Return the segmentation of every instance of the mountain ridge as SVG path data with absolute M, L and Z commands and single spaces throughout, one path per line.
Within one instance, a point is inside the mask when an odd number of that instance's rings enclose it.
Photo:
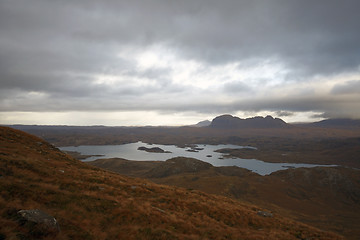
M 230 115 L 231 114 L 226 114 L 224 115 L 218 116 L 213 119 L 210 125 L 210 127 L 215 128 L 227 128 L 225 129 L 234 128 L 282 128 L 289 127 L 289 125 L 281 119 L 279 118 L 273 118 L 273 117 L 269 115 L 265 117 L 258 116 L 250 118 L 242 119 L 238 117 Z
M 202 121 L 201 121 L 194 125 L 190 125 L 190 126 L 195 127 L 206 127 L 210 125 L 211 123 L 212 122 L 208 120 L 204 120 Z
M 320 121 L 312 123 L 309 125 L 316 127 L 341 127 L 345 128 L 350 127 L 360 127 L 360 119 L 339 118 L 338 118 L 333 118 L 335 119 L 327 119 Z

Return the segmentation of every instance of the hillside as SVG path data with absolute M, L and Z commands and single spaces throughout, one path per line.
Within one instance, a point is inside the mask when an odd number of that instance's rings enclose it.
M 261 176 L 242 168 L 234 167 L 214 167 L 207 163 L 192 158 L 174 158 L 164 162 L 132 161 L 114 158 L 116 159 L 101 159 L 88 163 L 96 166 L 127 175 L 146 178 L 158 183 L 200 190 L 209 193 L 221 195 L 253 203 L 281 214 L 326 230 L 336 231 L 350 239 L 357 240 L 360 233 L 358 226 L 360 207 L 360 170 L 339 167 L 333 168 L 324 167 L 291 169 L 284 171 L 275 172 L 267 176 Z
M 167 186 L 157 185 L 149 181 L 126 177 L 90 166 L 72 158 L 40 139 L 20 131 L 4 127 L 0 127 L 0 230 L 0 239 L 186 239 L 342 239 L 338 235 L 320 230 L 282 217 L 276 214 L 271 217 L 265 217 L 265 211 L 253 205 L 247 204 L 224 197 L 206 194 L 202 192 Z M 19 210 L 39 209 L 56 218 L 61 232 L 49 236 L 47 232 L 35 231 L 34 225 L 19 221 Z

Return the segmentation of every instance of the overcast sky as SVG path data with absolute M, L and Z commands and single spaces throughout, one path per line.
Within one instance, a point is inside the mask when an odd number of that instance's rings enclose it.
M 289 122 L 300 121 L 314 121 L 326 118 L 343 117 L 360 118 L 360 0 L 350 0 L 191 0 L 187 1 L 171 0 L 122 1 L 115 0 L 0 0 L 0 123 L 94 125 L 173 125 L 190 124 L 227 113 L 243 117 L 269 114 Z

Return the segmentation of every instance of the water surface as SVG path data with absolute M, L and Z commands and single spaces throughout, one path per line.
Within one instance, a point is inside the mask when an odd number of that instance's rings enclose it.
M 236 149 L 247 148 L 254 148 L 252 147 L 227 144 L 217 145 L 197 144 L 197 148 L 203 150 L 197 150 L 194 153 L 190 147 L 182 148 L 172 145 L 149 144 L 141 142 L 132 143 L 119 145 L 88 145 L 65 147 L 59 148 L 64 151 L 75 151 L 80 153 L 83 155 L 104 155 L 102 156 L 93 156 L 85 159 L 82 161 L 91 161 L 102 158 L 121 158 L 138 161 L 164 161 L 171 158 L 180 156 L 194 158 L 207 162 L 215 166 L 236 166 L 245 168 L 261 175 L 266 175 L 276 171 L 283 170 L 289 168 L 307 167 L 326 166 L 336 166 L 334 165 L 300 164 L 290 163 L 271 163 L 253 159 L 229 158 L 224 158 L 224 154 L 215 152 L 215 150 L 226 148 Z M 171 153 L 152 153 L 138 150 L 142 145 L 148 148 L 158 147 Z

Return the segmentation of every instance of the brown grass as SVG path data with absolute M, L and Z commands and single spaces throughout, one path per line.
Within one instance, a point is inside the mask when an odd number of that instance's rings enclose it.
M 188 168 L 173 159 L 171 164 L 164 162 L 140 161 L 132 161 L 116 158 L 114 159 L 101 159 L 88 163 L 96 166 L 126 175 L 147 178 L 156 183 L 200 190 L 208 193 L 226 196 L 258 205 L 297 220 L 325 230 L 334 231 L 343 235 L 350 239 L 357 239 L 360 233 L 358 225 L 360 207 L 359 203 L 360 197 L 360 171 L 355 169 L 338 167 L 334 168 L 302 168 L 276 172 L 268 176 L 261 176 L 244 169 L 236 167 L 215 167 L 205 168 L 189 173 Z M 190 159 L 177 158 L 177 160 L 190 160 Z

